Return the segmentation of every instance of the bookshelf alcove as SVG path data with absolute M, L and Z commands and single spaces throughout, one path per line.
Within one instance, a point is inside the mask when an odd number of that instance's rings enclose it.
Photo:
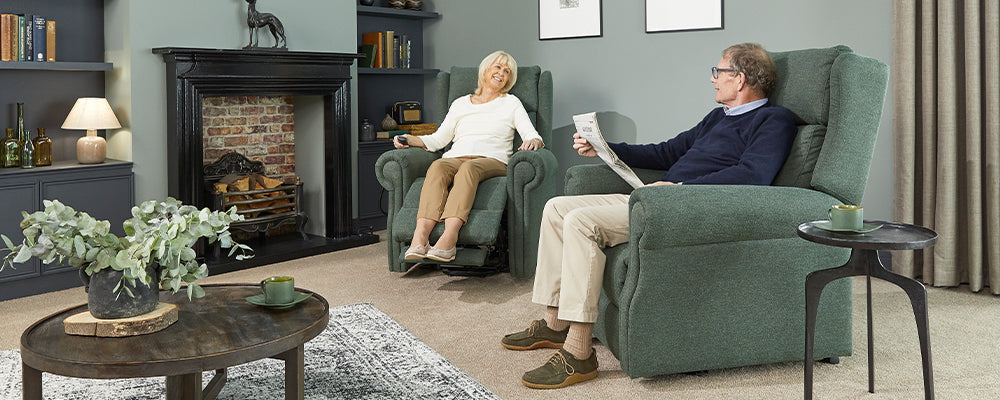
M 19 226 L 22 211 L 31 212 L 42 209 L 43 199 L 57 199 L 77 209 L 86 211 L 96 218 L 109 220 L 115 233 L 122 234 L 122 223 L 129 215 L 134 199 L 132 163 L 110 159 L 100 164 L 83 165 L 77 163 L 75 152 L 76 141 L 84 132 L 64 130 L 59 128 L 78 97 L 103 97 L 105 93 L 105 73 L 113 69 L 113 64 L 105 62 L 104 21 L 104 0 L 5 0 L 0 5 L 0 13 L 32 15 L 40 15 L 57 23 L 56 57 L 58 61 L 52 62 L 4 61 L 0 66 L 0 128 L 16 128 L 16 102 L 23 102 L 25 126 L 35 137 L 38 128 L 44 128 L 52 141 L 53 165 L 30 169 L 0 168 L 0 232 L 17 242 L 23 238 Z M 33 258 L 27 262 L 0 272 L 0 300 L 9 299 L 82 285 L 75 268 L 57 265 L 45 265 Z
M 360 49 L 363 33 L 391 30 L 410 39 L 410 68 L 358 68 L 358 125 L 366 119 L 378 127 L 394 103 L 398 101 L 418 101 L 424 105 L 424 84 L 438 73 L 439 69 L 425 68 L 423 52 L 424 45 L 423 34 L 424 23 L 440 18 L 440 14 L 436 12 L 388 8 L 385 0 L 380 0 L 375 3 L 382 6 L 357 6 L 357 42 Z M 385 228 L 387 196 L 383 196 L 383 189 L 375 179 L 374 168 L 375 162 L 382 153 L 393 148 L 390 142 L 383 141 L 359 142 L 358 161 L 358 226 L 380 230 Z

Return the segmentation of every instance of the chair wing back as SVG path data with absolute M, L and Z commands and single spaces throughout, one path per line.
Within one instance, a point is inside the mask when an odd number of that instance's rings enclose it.
M 877 60 L 855 54 L 848 46 L 837 46 L 830 48 L 801 50 L 772 53 L 778 71 L 778 81 L 768 97 L 775 103 L 786 107 L 795 114 L 799 132 L 788 159 L 773 183 L 777 186 L 792 186 L 821 190 L 848 204 L 860 204 L 868 178 L 880 119 L 888 83 L 889 66 Z
M 545 143 L 550 143 L 552 127 L 551 117 L 552 103 L 552 80 L 550 71 L 542 71 L 539 66 L 524 66 L 517 69 L 517 80 L 509 92 L 517 97 L 522 102 L 533 124 Z M 478 84 L 478 67 L 452 67 L 450 72 L 438 72 L 436 83 L 435 106 L 436 110 L 435 121 L 442 122 L 451 104 L 457 98 L 474 92 Z M 515 137 L 515 147 L 520 146 L 520 137 Z

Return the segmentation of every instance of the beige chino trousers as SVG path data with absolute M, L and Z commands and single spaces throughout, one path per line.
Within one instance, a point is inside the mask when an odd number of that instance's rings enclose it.
M 629 222 L 628 207 L 629 196 L 623 194 L 563 196 L 550 199 L 545 205 L 540 228 L 539 249 L 532 298 L 532 302 L 548 306 L 557 307 L 559 320 L 589 323 L 596 322 L 598 315 L 598 301 L 600 296 L 606 259 L 602 249 L 620 244 L 628 241 L 628 226 Z
M 479 183 L 487 179 L 506 175 L 507 166 L 502 162 L 492 158 L 477 156 L 467 156 L 454 158 L 442 158 L 434 161 L 428 169 L 421 191 L 417 217 L 430 219 L 439 222 L 447 218 L 456 217 L 466 223 L 471 210 Z

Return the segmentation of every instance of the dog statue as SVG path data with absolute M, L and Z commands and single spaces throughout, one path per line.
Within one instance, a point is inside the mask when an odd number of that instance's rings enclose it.
M 250 43 L 243 49 L 259 48 L 258 32 L 259 28 L 268 27 L 275 41 L 273 48 L 287 49 L 287 45 L 285 36 L 283 26 L 279 19 L 271 13 L 262 13 L 257 11 L 255 7 L 256 0 L 245 0 L 248 4 L 247 22 L 250 34 Z

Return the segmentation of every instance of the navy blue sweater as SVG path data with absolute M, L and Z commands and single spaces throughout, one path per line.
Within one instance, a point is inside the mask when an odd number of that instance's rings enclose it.
M 722 107 L 714 109 L 695 127 L 667 141 L 656 144 L 635 145 L 623 143 L 609 143 L 612 149 L 629 167 L 666 170 L 659 180 L 687 184 L 733 184 L 770 185 L 786 160 L 797 131 L 792 113 L 783 107 L 769 103 L 752 111 L 737 116 L 726 116 Z

